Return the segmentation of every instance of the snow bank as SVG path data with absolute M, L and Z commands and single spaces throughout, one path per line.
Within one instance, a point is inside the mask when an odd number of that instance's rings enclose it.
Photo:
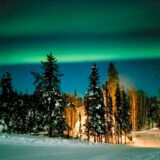
M 0 137 L 0 143 L 3 144 L 22 144 L 26 145 L 43 146 L 55 146 L 59 145 L 68 146 L 84 146 L 93 145 L 93 143 L 87 142 L 82 142 L 77 140 L 73 140 L 60 138 L 53 138 L 38 136 L 34 136 L 18 134 L 19 135 L 15 134 L 10 134 L 4 133 L 2 134 L 1 132 Z
M 160 130 L 157 128 L 153 128 L 153 129 L 141 131 L 132 132 L 133 139 L 133 143 L 131 145 L 136 147 L 155 148 L 160 148 Z
M 0 160 L 145 160 L 159 160 L 160 155 L 160 151 L 159 149 L 151 148 L 142 148 L 132 147 L 125 145 L 100 144 L 91 143 L 85 142 L 81 142 L 77 140 L 71 140 L 59 138 L 53 138 L 34 136 L 25 135 L 7 134 L 0 134 Z
M 150 148 L 160 148 L 160 139 L 156 138 L 144 138 L 140 137 L 142 138 L 134 138 L 133 142 L 134 143 L 130 145 L 137 147 Z

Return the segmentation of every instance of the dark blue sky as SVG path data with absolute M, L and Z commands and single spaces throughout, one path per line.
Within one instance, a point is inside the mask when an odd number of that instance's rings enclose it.
M 114 61 L 120 76 L 121 81 L 128 86 L 132 86 L 138 89 L 143 89 L 150 94 L 156 94 L 159 84 L 159 80 L 155 78 L 160 69 L 159 65 L 160 59 L 160 0 L 72 0 L 0 0 L 0 75 L 9 70 L 13 76 L 13 82 L 15 89 L 24 91 L 27 87 L 31 93 L 33 90 L 33 78 L 29 71 L 40 71 L 39 61 L 46 59 L 45 55 L 52 52 L 60 63 L 60 69 L 64 76 L 62 79 L 62 90 L 65 92 L 74 92 L 74 89 L 77 89 L 78 93 L 83 95 L 87 89 L 88 83 L 88 77 L 90 73 L 92 63 L 97 61 L 102 84 L 107 78 L 107 68 L 110 61 Z
M 141 60 L 119 61 L 113 61 L 117 70 L 118 71 L 121 82 L 126 88 L 129 87 L 133 87 L 137 89 L 142 89 L 148 93 L 150 95 L 156 95 L 157 93 L 158 88 L 160 88 L 160 75 L 158 75 L 160 70 L 160 59 L 151 59 L 147 60 Z M 91 70 L 91 66 L 94 62 L 85 62 L 83 63 L 60 63 L 60 70 L 64 75 L 61 79 L 61 88 L 63 92 L 72 93 L 74 93 L 75 88 L 76 89 L 79 95 L 82 96 L 84 95 L 87 89 L 89 82 L 88 78 L 90 74 Z M 13 85 L 16 90 L 24 92 L 26 88 L 27 89 L 28 89 L 31 94 L 34 90 L 33 81 L 33 77 L 30 73 L 30 71 L 40 72 L 41 70 L 41 66 L 40 64 L 32 65 L 28 64 L 26 65 L 20 65 L 4 66 L 0 66 L 0 74 L 4 73 L 6 71 L 10 71 L 12 75 L 13 79 Z M 102 62 L 97 63 L 100 75 L 100 79 L 101 85 L 103 84 L 108 77 L 107 76 L 107 70 L 109 62 L 110 61 L 106 61 Z

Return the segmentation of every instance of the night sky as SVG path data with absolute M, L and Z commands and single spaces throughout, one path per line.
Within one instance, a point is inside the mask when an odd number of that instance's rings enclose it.
M 141 88 L 152 94 L 156 94 L 159 84 L 158 74 L 160 69 L 160 0 L 101 0 L 0 0 L 0 76 L 5 71 L 11 71 L 13 78 L 15 88 L 24 91 L 27 87 L 32 93 L 33 89 L 32 83 L 33 79 L 29 72 L 31 70 L 36 71 L 40 70 L 39 62 L 45 59 L 45 55 L 52 52 L 60 64 L 60 69 L 64 74 L 62 81 L 62 89 L 66 92 L 73 92 L 75 87 L 80 94 L 84 94 L 88 84 L 88 77 L 90 73 L 90 65 L 94 62 L 98 63 L 102 84 L 107 77 L 106 72 L 109 61 L 114 61 L 122 81 L 137 88 Z M 71 76 L 75 76 L 74 80 Z

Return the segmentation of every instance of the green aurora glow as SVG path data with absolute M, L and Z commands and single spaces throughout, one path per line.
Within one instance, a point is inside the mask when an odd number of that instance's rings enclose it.
M 146 0 L 146 2 L 142 0 L 136 1 L 131 0 L 130 2 L 125 1 L 119 2 L 111 2 L 108 0 L 100 0 L 102 1 L 94 0 L 80 0 L 82 1 L 74 0 L 61 0 L 57 1 L 53 0 L 47 0 L 45 1 L 39 0 L 39 3 L 29 0 L 28 1 L 22 0 L 23 1 L 15 0 L 15 3 L 10 0 L 10 4 L 7 4 L 7 1 L 1 4 L 1 15 L 0 36 L 29 35 L 45 34 L 58 33 L 71 33 L 69 34 L 78 33 L 100 33 L 104 34 L 109 33 L 114 33 L 136 31 L 142 31 L 150 29 L 157 29 L 157 27 L 160 27 L 159 17 L 160 17 L 159 5 L 158 1 L 152 0 Z
M 49 52 L 49 51 L 53 51 L 53 55 L 57 58 L 59 62 L 79 62 L 84 61 L 82 62 L 89 61 L 94 61 L 115 60 L 127 60 L 131 59 L 150 58 L 160 58 L 160 47 L 157 43 L 157 45 L 151 45 L 144 47 L 131 47 L 120 46 L 112 47 L 107 47 L 99 48 L 101 47 L 93 48 L 95 47 L 87 48 L 80 48 L 76 47 L 74 48 L 70 47 L 58 49 L 55 48 L 57 47 L 50 47 L 34 48 L 24 49 L 23 47 L 19 49 L 18 50 L 18 46 L 17 49 L 10 50 L 9 54 L 1 54 L 0 57 L 0 65 L 15 64 L 21 64 L 26 63 L 24 64 L 33 63 L 39 63 L 40 61 L 45 59 L 45 54 Z
M 66 0 L 68 1 L 62 0 L 57 1 L 55 0 L 48 0 L 44 1 L 40 0 L 38 2 L 30 0 L 7 0 L 0 2 L 0 65 L 32 63 L 38 63 L 45 58 L 46 53 L 52 52 L 55 55 L 59 62 L 70 62 L 93 61 L 116 60 L 120 60 L 154 58 L 160 58 L 160 20 L 159 22 L 160 14 L 160 3 L 155 0 L 130 0 L 132 1 L 123 0 L 120 2 L 116 0 L 111 1 L 107 0 Z

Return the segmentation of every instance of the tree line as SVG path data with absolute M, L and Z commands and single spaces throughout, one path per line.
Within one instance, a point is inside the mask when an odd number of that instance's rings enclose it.
M 46 133 L 49 137 L 56 136 L 69 136 L 70 130 L 73 130 L 74 127 L 72 123 L 74 114 L 76 114 L 80 122 L 79 127 L 80 138 L 82 132 L 81 113 L 76 113 L 76 109 L 74 109 L 75 105 L 81 106 L 84 108 L 86 119 L 84 124 L 86 137 L 89 142 L 91 138 L 95 142 L 118 143 L 126 143 L 126 140 L 130 133 L 132 131 L 156 127 L 160 127 L 160 101 L 158 97 L 148 97 L 144 91 L 138 91 L 134 89 L 126 89 L 125 86 L 120 85 L 118 73 L 113 63 L 108 64 L 107 79 L 103 86 L 100 86 L 100 79 L 97 64 L 92 64 L 91 71 L 89 78 L 89 85 L 86 93 L 83 99 L 78 98 L 76 93 L 72 96 L 62 92 L 60 88 L 60 77 L 64 75 L 60 73 L 56 58 L 51 53 L 47 55 L 47 60 L 41 62 L 42 69 L 42 73 L 32 72 L 31 73 L 34 77 L 35 90 L 33 94 L 28 94 L 28 91 L 22 94 L 15 91 L 12 85 L 12 78 L 9 72 L 4 73 L 0 81 L 0 86 L 1 90 L 0 97 L 0 125 L 3 126 L 3 132 L 14 133 L 29 133 L 40 134 L 41 132 Z M 66 116 L 66 111 L 72 113 Z M 70 105 L 73 109 L 66 108 Z
M 99 78 L 98 69 L 96 64 L 93 65 L 92 68 L 91 74 L 89 78 L 89 87 L 84 99 L 86 110 L 87 119 L 86 124 L 86 128 L 87 132 L 88 140 L 90 140 L 90 136 L 91 134 L 94 138 L 94 142 L 102 142 L 104 138 L 106 143 L 122 143 L 122 137 L 126 137 L 124 143 L 126 143 L 126 138 L 127 134 L 131 131 L 130 110 L 129 98 L 124 89 L 125 88 L 121 89 L 119 85 L 118 74 L 115 68 L 114 67 L 113 63 L 110 63 L 108 72 L 109 74 L 109 80 L 103 85 L 103 89 L 102 90 L 99 84 Z M 112 97 L 113 94 L 113 99 Z

